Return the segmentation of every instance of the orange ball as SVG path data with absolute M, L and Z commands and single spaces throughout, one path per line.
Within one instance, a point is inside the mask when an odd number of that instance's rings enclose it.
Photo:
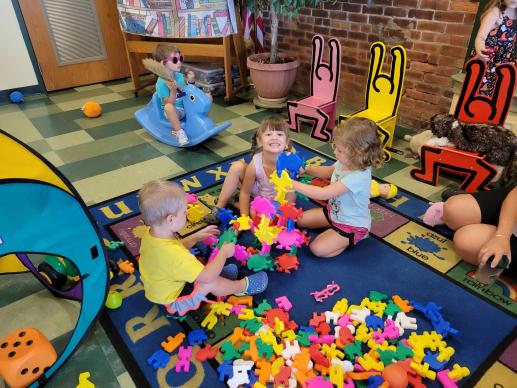
M 95 101 L 89 101 L 85 103 L 81 109 L 83 111 L 84 115 L 88 117 L 93 118 L 100 116 L 102 113 L 102 109 L 100 105 L 100 104 Z
M 382 374 L 382 378 L 389 383 L 389 388 L 406 388 L 408 385 L 408 377 L 406 372 L 404 368 L 397 364 L 391 364 L 384 368 Z

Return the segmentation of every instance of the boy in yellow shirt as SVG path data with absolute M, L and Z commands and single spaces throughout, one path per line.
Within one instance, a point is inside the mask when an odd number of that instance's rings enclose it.
M 169 313 L 183 315 L 187 312 L 198 308 L 201 302 L 206 301 L 206 296 L 209 292 L 216 296 L 224 296 L 232 294 L 245 295 L 254 295 L 262 292 L 267 288 L 268 278 L 266 272 L 258 272 L 237 281 L 237 268 L 234 264 L 224 265 L 227 258 L 233 257 L 235 245 L 228 243 L 223 245 L 213 260 L 205 265 L 200 262 L 189 251 L 195 244 L 211 236 L 219 236 L 219 231 L 215 225 L 209 226 L 181 240 L 177 237 L 177 232 L 182 229 L 186 222 L 187 199 L 185 193 L 180 186 L 170 181 L 155 180 L 144 184 L 139 193 L 139 207 L 145 222 L 150 227 L 141 240 L 139 268 L 146 298 L 154 303 L 165 305 Z

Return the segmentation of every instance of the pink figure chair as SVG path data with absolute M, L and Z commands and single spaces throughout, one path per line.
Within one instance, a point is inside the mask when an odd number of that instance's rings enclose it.
M 328 42 L 330 50 L 329 62 L 323 62 L 323 51 L 324 41 L 323 37 L 319 35 L 315 35 L 312 40 L 312 56 L 310 90 L 311 95 L 299 100 L 287 102 L 288 114 L 288 124 L 291 130 L 300 132 L 300 119 L 313 123 L 311 137 L 324 141 L 330 141 L 332 131 L 335 126 L 337 93 L 339 86 L 339 81 L 341 58 L 341 46 L 339 40 L 335 38 L 331 38 Z

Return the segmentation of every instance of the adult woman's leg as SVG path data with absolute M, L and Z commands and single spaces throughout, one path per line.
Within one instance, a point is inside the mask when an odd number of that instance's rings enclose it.
M 457 229 L 454 235 L 454 245 L 457 252 L 461 257 L 464 260 L 474 265 L 479 265 L 479 260 L 478 256 L 480 250 L 486 242 L 492 238 L 496 232 L 496 227 L 492 225 L 482 224 L 472 224 L 470 225 L 466 225 Z
M 443 220 L 447 226 L 453 230 L 456 230 L 467 225 L 476 224 L 481 224 L 481 210 L 477 200 L 471 194 L 460 194 L 449 198 L 444 204 Z

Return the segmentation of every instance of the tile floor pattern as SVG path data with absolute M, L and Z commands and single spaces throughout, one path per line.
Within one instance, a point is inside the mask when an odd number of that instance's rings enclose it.
M 233 155 L 250 149 L 250 139 L 261 120 L 272 112 L 256 109 L 249 101 L 227 107 L 221 98 L 216 98 L 210 114 L 215 122 L 232 121 L 231 127 L 200 145 L 187 149 L 174 148 L 156 141 L 141 128 L 134 118 L 134 112 L 150 101 L 149 92 L 135 98 L 129 80 L 121 80 L 50 93 L 46 96 L 28 96 L 22 105 L 0 104 L 0 128 L 25 142 L 38 151 L 57 167 L 74 185 L 88 206 L 137 189 L 146 181 L 156 178 L 171 178 L 227 158 Z M 23 274 L 12 276 L 3 276 L 0 285 L 0 317 L 11 317 L 0 321 L 0 339 L 17 327 L 39 326 L 53 342 L 57 349 L 65 345 L 77 318 L 79 306 L 74 302 L 57 300 L 41 287 L 31 274 Z M 79 373 L 89 370 L 92 376 L 91 380 L 99 387 L 130 387 L 134 384 L 101 326 L 98 323 L 77 352 L 51 381 L 49 387 L 76 386 Z M 378 177 L 431 200 L 438 200 L 443 187 L 455 184 L 444 178 L 437 187 L 418 182 L 409 177 L 409 171 L 418 161 L 407 157 L 407 143 L 401 139 L 394 141 L 394 148 L 399 149 L 401 154 L 393 153 L 393 160 L 373 173 Z M 300 133 L 292 133 L 292 137 L 303 144 L 332 156 L 329 145 L 311 138 L 307 131 Z M 99 118 L 91 119 L 84 116 L 79 108 L 88 100 L 94 100 L 102 104 L 103 114 Z M 398 127 L 397 137 L 408 131 Z M 40 319 L 52 311 L 52 319 Z

